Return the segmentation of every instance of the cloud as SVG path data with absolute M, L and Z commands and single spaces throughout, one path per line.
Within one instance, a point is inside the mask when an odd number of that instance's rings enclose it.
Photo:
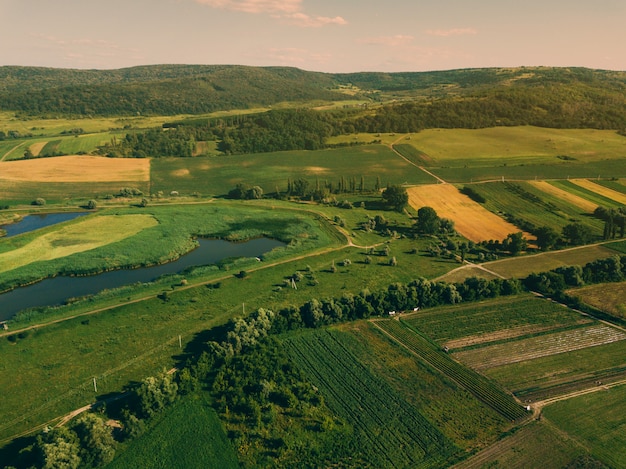
M 211 7 L 216 8 L 234 11 L 259 14 L 260 13 L 267 13 L 271 14 L 280 13 L 295 13 L 299 11 L 301 7 L 302 0 L 194 0 L 198 3 L 207 5 Z
M 347 21 L 343 18 L 339 16 L 335 17 L 315 16 L 302 12 L 302 0 L 195 0 L 196 3 L 202 4 L 214 8 L 238 12 L 254 14 L 267 14 L 277 19 L 285 20 L 289 23 L 302 27 L 320 27 L 328 25 L 346 25 Z
M 343 18 L 339 16 L 332 18 L 328 17 L 316 16 L 311 16 L 304 13 L 295 13 L 293 14 L 283 16 L 287 19 L 293 24 L 304 27 L 320 27 L 333 24 L 336 25 L 346 25 L 347 21 Z
M 428 30 L 424 31 L 425 34 L 433 36 L 446 37 L 457 36 L 470 35 L 474 35 L 478 34 L 478 30 L 471 28 L 455 28 L 457 29 L 440 30 L 442 29 L 434 30 Z
M 412 43 L 415 37 L 408 35 L 395 35 L 393 36 L 382 36 L 370 38 L 363 39 L 358 42 L 368 45 L 380 45 L 390 47 L 395 47 L 406 46 Z

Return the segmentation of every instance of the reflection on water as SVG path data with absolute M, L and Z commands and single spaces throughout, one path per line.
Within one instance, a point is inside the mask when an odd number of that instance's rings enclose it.
M 69 298 L 94 294 L 103 290 L 120 287 L 138 282 L 150 282 L 162 275 L 181 272 L 189 267 L 214 264 L 224 259 L 233 257 L 259 257 L 263 254 L 279 246 L 285 246 L 281 241 L 265 238 L 259 238 L 243 243 L 232 243 L 221 240 L 199 240 L 200 246 L 177 260 L 163 265 L 129 270 L 118 270 L 85 277 L 65 277 L 61 276 L 44 280 L 35 284 L 19 288 L 0 295 L 0 320 L 8 319 L 20 311 L 29 308 L 61 304 Z
M 0 227 L 6 231 L 6 237 L 14 236 L 55 224 L 74 219 L 78 217 L 88 215 L 90 212 L 68 212 L 64 213 L 58 213 L 38 214 L 28 215 L 24 217 L 18 222 L 0 226 Z

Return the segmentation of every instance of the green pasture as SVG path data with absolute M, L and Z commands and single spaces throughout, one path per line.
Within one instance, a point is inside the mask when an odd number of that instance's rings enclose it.
M 5 140 L 0 142 L 0 160 L 6 160 L 17 159 L 22 157 L 24 152 L 28 146 L 32 142 L 21 140 Z
M 472 183 L 484 181 L 509 180 L 515 181 L 528 180 L 545 180 L 575 178 L 600 178 L 609 179 L 614 176 L 619 177 L 626 177 L 626 169 L 623 161 L 617 158 L 583 163 L 562 161 L 555 158 L 556 162 L 552 164 L 544 163 L 528 164 L 522 163 L 518 165 L 506 164 L 492 166 L 474 167 L 467 165 L 456 167 L 447 166 L 443 167 L 432 167 L 428 169 L 433 173 L 448 182 L 455 183 Z
M 581 318 L 579 314 L 547 300 L 527 295 L 522 295 L 517 297 L 507 297 L 486 302 L 462 304 L 451 307 L 443 307 L 423 310 L 417 313 L 412 313 L 402 320 L 422 332 L 441 345 L 450 340 L 505 330 L 521 326 L 562 326 L 576 324 Z
M 483 206 L 493 212 L 499 214 L 510 215 L 530 223 L 537 227 L 547 226 L 560 233 L 564 226 L 576 221 L 589 227 L 600 237 L 603 225 L 601 221 L 584 214 L 581 209 L 559 198 L 546 193 L 526 182 L 491 182 L 473 186 L 474 190 L 484 197 L 486 201 Z
M 488 269 L 507 278 L 523 278 L 533 273 L 545 272 L 559 267 L 576 265 L 583 266 L 588 263 L 596 260 L 610 257 L 616 254 L 616 250 L 610 249 L 611 244 L 585 246 L 559 251 L 545 252 L 537 254 L 525 256 L 502 259 L 483 264 Z
M 358 187 L 363 176 L 365 190 L 372 191 L 379 176 L 382 189 L 388 184 L 416 184 L 433 183 L 434 179 L 408 163 L 384 145 L 368 145 L 315 151 L 298 151 L 200 158 L 165 158 L 153 159 L 151 167 L 152 193 L 177 191 L 182 194 L 198 193 L 202 195 L 219 195 L 226 194 L 238 184 L 260 185 L 266 193 L 272 193 L 276 191 L 286 192 L 288 180 L 307 179 L 311 190 L 315 189 L 317 181 L 322 187 L 326 183 L 332 183 L 336 189 L 342 176 L 348 183 L 354 178 Z
M 626 467 L 626 423 L 622 412 L 618 411 L 626 401 L 626 386 L 622 385 L 551 404 L 546 407 L 543 412 L 546 418 L 563 430 L 575 440 L 581 443 L 590 450 L 592 455 L 607 466 L 613 468 Z
M 541 467 L 550 468 L 583 467 L 574 465 L 580 459 L 586 457 L 586 451 L 565 435 L 553 428 L 541 422 L 532 422 L 507 436 L 491 447 L 466 460 L 455 466 L 455 469 L 471 469 L 490 468 L 523 469 L 534 467 L 539 463 Z
M 192 395 L 183 398 L 156 417 L 156 421 L 143 435 L 124 446 L 118 457 L 106 467 L 110 469 L 141 468 L 149 469 L 176 468 L 184 469 L 217 467 L 225 469 L 239 468 L 236 454 L 225 434 L 218 416 L 207 401 L 199 396 Z
M 406 134 L 386 133 L 354 133 L 352 134 L 332 136 L 327 139 L 327 143 L 330 145 L 344 145 L 357 144 L 361 145 L 365 144 L 369 144 L 374 141 L 378 141 L 385 145 L 391 145 L 397 142 L 403 142 L 408 139 L 410 140 L 411 136 Z
M 611 130 L 577 129 L 554 129 L 529 126 L 499 127 L 480 129 L 429 129 L 410 135 L 410 139 L 405 139 L 402 143 L 408 143 L 427 155 L 432 159 L 431 166 L 468 167 L 511 165 L 551 164 L 566 160 L 558 159 L 557 156 L 566 156 L 574 159 L 572 163 L 581 164 L 608 159 L 622 158 L 626 150 L 626 138 Z
M 149 194 L 149 183 L 138 181 L 96 182 L 82 182 L 74 183 L 10 181 L 0 179 L 0 203 L 12 205 L 27 205 L 37 198 L 44 198 L 48 206 L 53 205 L 64 207 L 72 206 L 74 207 L 90 198 L 94 199 L 111 196 L 118 193 L 124 187 L 136 188 L 145 193 Z M 138 203 L 140 199 L 135 201 Z

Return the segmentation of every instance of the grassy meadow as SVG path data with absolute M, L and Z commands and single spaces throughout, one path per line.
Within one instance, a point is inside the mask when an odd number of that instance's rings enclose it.
M 382 189 L 388 184 L 421 184 L 434 182 L 433 178 L 400 158 L 387 147 L 382 145 L 368 145 L 315 151 L 300 151 L 201 158 L 162 158 L 152 160 L 152 193 L 177 191 L 182 194 L 220 195 L 225 194 L 240 183 L 261 186 L 266 193 L 273 193 L 277 189 L 282 192 L 286 192 L 288 180 L 305 179 L 309 182 L 309 188 L 314 189 L 318 180 L 322 188 L 325 183 L 332 183 L 336 189 L 342 176 L 348 183 L 353 177 L 358 188 L 363 176 L 365 190 L 372 191 L 379 176 Z
M 548 407 L 544 411 L 545 418 L 563 430 L 574 439 L 590 449 L 591 455 L 609 467 L 626 467 L 626 425 L 621 412 L 616 412 L 623 404 L 626 398 L 626 386 L 621 385 L 595 393 L 584 395 L 556 403 Z

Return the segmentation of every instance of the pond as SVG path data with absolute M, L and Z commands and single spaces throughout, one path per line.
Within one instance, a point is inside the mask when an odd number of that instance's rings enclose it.
M 286 245 L 279 241 L 267 238 L 259 238 L 241 243 L 233 243 L 222 240 L 199 240 L 199 247 L 176 260 L 166 264 L 150 267 L 128 270 L 117 270 L 91 276 L 81 277 L 67 277 L 61 276 L 44 280 L 35 284 L 19 288 L 0 295 L 0 321 L 9 319 L 20 311 L 30 308 L 62 304 L 68 298 L 78 297 L 94 294 L 106 289 L 111 289 L 139 282 L 150 282 L 162 275 L 182 272 L 189 267 L 214 264 L 224 259 L 242 257 L 259 257 L 273 249 Z
M 41 228 L 74 219 L 78 217 L 88 215 L 90 212 L 66 212 L 64 213 L 56 213 L 36 214 L 26 215 L 18 222 L 5 225 L 0 225 L 0 228 L 6 230 L 6 237 L 14 236 L 35 230 Z

